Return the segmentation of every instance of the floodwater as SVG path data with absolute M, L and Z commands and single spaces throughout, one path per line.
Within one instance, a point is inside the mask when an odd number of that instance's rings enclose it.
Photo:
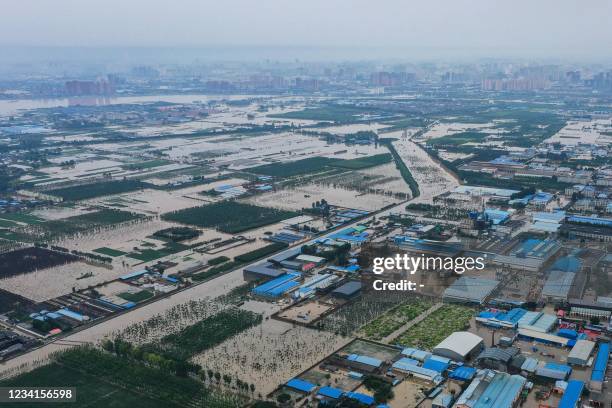
M 85 97 L 42 99 L 2 100 L 0 100 L 0 116 L 7 116 L 17 114 L 21 110 L 76 106 L 82 105 L 89 106 L 98 106 L 122 104 L 131 104 L 155 102 L 184 103 L 192 103 L 196 101 L 208 102 L 207 101 L 223 99 L 228 100 L 236 100 L 247 99 L 253 96 L 248 95 L 213 95 L 191 94 L 189 95 L 162 95 L 140 96 L 100 97 Z M 262 97 L 260 94 L 256 97 Z

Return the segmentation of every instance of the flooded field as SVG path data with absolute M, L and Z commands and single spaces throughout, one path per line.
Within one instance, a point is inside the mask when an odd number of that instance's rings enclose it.
M 44 301 L 53 298 L 70 293 L 73 289 L 77 290 L 118 278 L 118 277 L 127 272 L 127 268 L 118 267 L 112 268 L 94 265 L 82 262 L 73 263 L 35 271 L 30 273 L 14 276 L 10 278 L 0 280 L 0 288 L 7 290 L 38 302 Z
M 325 127 L 320 127 L 312 130 L 340 135 L 344 135 L 358 132 L 363 131 L 372 131 L 376 132 L 383 129 L 389 126 L 387 125 L 376 123 L 359 123 L 357 124 L 352 124 L 335 126 Z
M 419 186 L 421 195 L 415 199 L 414 202 L 432 202 L 433 197 L 447 191 L 450 191 L 460 184 L 458 180 L 445 170 L 428 155 L 421 147 L 411 140 L 405 138 L 401 138 L 393 143 L 400 156 L 413 175 Z
M 545 143 L 559 143 L 566 146 L 576 146 L 580 144 L 595 144 L 603 146 L 608 146 L 612 141 L 612 136 L 604 132 L 612 132 L 612 126 L 610 120 L 597 119 L 589 121 L 574 121 L 570 122 L 553 136 L 545 140 Z
M 438 138 L 463 132 L 472 131 L 480 132 L 481 131 L 491 130 L 494 125 L 493 123 L 488 123 L 484 124 L 480 123 L 436 123 L 418 139 L 421 140 L 428 140 Z
M 193 360 L 205 367 L 238 377 L 245 381 L 255 384 L 257 390 L 263 395 L 268 394 L 276 388 L 276 384 L 283 383 L 322 359 L 351 340 L 329 333 L 319 331 L 274 320 L 266 320 L 260 325 L 250 329 L 197 356 Z
M 288 210 L 300 210 L 304 208 L 310 208 L 314 202 L 324 199 L 333 205 L 370 211 L 377 210 L 388 205 L 399 203 L 402 199 L 387 195 L 379 194 L 362 193 L 351 189 L 313 183 L 305 185 L 290 187 L 266 194 L 254 196 L 243 201 L 253 204 L 270 207 Z

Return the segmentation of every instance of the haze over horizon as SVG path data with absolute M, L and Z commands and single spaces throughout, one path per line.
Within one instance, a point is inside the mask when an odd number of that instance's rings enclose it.
M 324 58 L 324 50 L 343 49 L 352 51 L 339 54 L 327 51 L 328 56 L 365 57 L 398 56 L 398 49 L 423 57 L 440 55 L 469 57 L 473 56 L 563 58 L 570 57 L 605 60 L 612 45 L 612 26 L 605 21 L 612 12 L 612 2 L 601 0 L 587 2 L 568 0 L 493 2 L 484 0 L 430 1 L 426 2 L 391 0 L 374 3 L 361 0 L 313 1 L 289 4 L 280 0 L 251 1 L 245 0 L 231 0 L 222 2 L 183 0 L 177 4 L 156 0 L 108 1 L 94 0 L 90 1 L 60 0 L 52 2 L 27 0 L 5 6 L 0 17 L 0 47 L 165 47 L 226 48 L 225 52 L 265 47 L 308 50 Z

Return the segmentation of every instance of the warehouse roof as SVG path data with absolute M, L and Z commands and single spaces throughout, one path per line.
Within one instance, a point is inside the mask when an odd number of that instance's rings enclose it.
M 478 303 L 482 304 L 488 295 L 489 296 L 498 285 L 500 281 L 489 279 L 462 276 L 458 279 L 449 287 L 444 292 L 443 298 L 454 300 Z
M 594 342 L 586 340 L 577 340 L 575 344 L 568 355 L 567 361 L 570 361 L 570 359 L 576 359 L 584 361 L 587 361 L 593 351 L 595 344 Z
M 414 360 L 406 358 L 401 358 L 392 365 L 392 368 L 398 370 L 410 373 L 427 378 L 431 381 L 438 382 L 441 378 L 440 373 L 436 370 L 418 366 L 419 365 L 414 364 Z
M 327 386 L 323 386 L 325 387 L 321 387 L 318 391 L 317 394 L 325 397 L 336 399 L 341 397 L 343 393 L 343 391 L 339 389 Z
M 458 367 L 449 374 L 449 378 L 456 379 L 465 381 L 470 380 L 474 377 L 476 373 L 476 369 L 472 367 L 465 366 L 462 366 Z
M 593 217 L 581 216 L 574 215 L 567 218 L 568 223 L 569 222 L 595 225 L 607 227 L 612 227 L 612 219 L 604 218 Z
M 521 366 L 520 369 L 528 372 L 531 373 L 535 372 L 539 363 L 537 359 L 529 357 L 527 357 Z
M 551 270 L 541 292 L 543 297 L 552 297 L 561 299 L 565 299 L 567 298 L 577 273 L 558 270 Z
M 286 385 L 291 388 L 307 393 L 311 392 L 316 387 L 315 385 L 303 380 L 295 378 L 288 381 Z
M 368 395 L 356 392 L 348 392 L 344 395 L 351 399 L 354 399 L 368 406 L 372 405 L 375 401 L 376 400 L 372 397 Z
M 512 358 L 519 353 L 519 349 L 512 347 L 505 348 L 493 347 L 489 347 L 484 350 L 477 358 L 477 360 L 486 359 L 494 360 L 503 362 L 508 364 Z
M 382 361 L 376 358 L 356 354 L 352 354 L 347 357 L 347 360 L 355 362 L 372 366 L 376 367 L 380 367 L 382 365 Z
M 527 381 L 524 377 L 517 375 L 510 375 L 506 373 L 497 373 L 493 379 L 477 401 L 473 408 L 511 408 L 522 390 Z
M 338 294 L 346 296 L 351 296 L 355 294 L 361 290 L 361 282 L 357 281 L 350 281 L 346 283 L 337 288 L 332 291 L 332 294 Z
M 580 259 L 574 256 L 566 256 L 558 259 L 553 264 L 550 269 L 553 270 L 559 270 L 569 272 L 577 272 L 581 269 L 582 262 Z
M 559 403 L 558 408 L 575 408 L 578 404 L 578 402 L 582 394 L 584 387 L 584 382 L 577 380 L 569 380 L 567 386 Z
M 279 263 L 283 261 L 288 260 L 294 257 L 295 257 L 301 253 L 301 248 L 297 248 L 289 249 L 269 258 L 268 261 L 275 263 Z
M 527 312 L 518 322 L 518 327 L 530 330 L 542 332 L 549 332 L 554 326 L 557 322 L 556 316 L 542 313 L 543 312 Z
M 519 375 L 510 375 L 506 373 L 498 372 L 491 370 L 480 370 L 476 377 L 459 397 L 455 404 L 473 408 L 511 408 L 522 390 L 527 380 Z
M 400 354 L 405 355 L 405 356 L 416 360 L 423 361 L 427 359 L 433 355 L 429 352 L 422 350 L 414 348 L 404 348 Z
M 433 358 L 426 359 L 422 367 L 426 369 L 434 370 L 435 371 L 441 373 L 445 371 L 449 366 L 449 363 L 441 361 L 438 360 Z
M 486 187 L 476 186 L 461 185 L 455 188 L 454 192 L 462 194 L 487 195 L 492 195 L 502 197 L 510 197 L 511 195 L 519 192 L 518 190 L 504 189 Z
M 268 262 L 258 264 L 246 267 L 244 270 L 245 272 L 252 273 L 265 276 L 274 278 L 284 274 L 284 271 L 277 269 L 271 268 L 272 264 Z
M 482 338 L 472 333 L 464 331 L 459 331 L 451 334 L 433 349 L 434 354 L 448 350 L 461 356 L 465 357 L 473 350 L 483 342 Z
M 535 222 L 552 223 L 560 223 L 564 219 L 566 215 L 565 211 L 558 211 L 554 212 L 537 212 L 533 214 L 533 219 Z
M 302 254 L 298 256 L 295 259 L 300 261 L 307 262 L 322 263 L 326 261 L 326 259 L 325 258 L 311 255 Z
M 565 338 L 555 335 L 543 332 L 530 329 L 519 328 L 518 333 L 519 335 L 538 340 L 566 346 L 569 340 Z
M 603 381 L 605 376 L 605 372 L 607 367 L 609 356 L 610 351 L 609 347 L 609 343 L 601 343 L 599 346 L 599 350 L 597 354 L 593 368 L 591 379 L 593 381 Z

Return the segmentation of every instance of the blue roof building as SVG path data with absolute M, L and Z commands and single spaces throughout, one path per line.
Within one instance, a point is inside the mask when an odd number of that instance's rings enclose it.
M 294 389 L 305 393 L 309 393 L 317 387 L 315 385 L 303 380 L 295 378 L 288 381 L 286 385 L 289 387 Z
M 589 385 L 591 390 L 601 392 L 605 378 L 605 374 L 608 363 L 610 350 L 609 343 L 600 343 L 599 348 L 593 367 L 590 384 Z
M 429 358 L 424 362 L 423 367 L 424 368 L 433 370 L 442 373 L 448 369 L 449 365 L 449 363 L 441 361 L 438 360 L 433 358 Z
M 352 354 L 347 357 L 347 360 L 354 362 L 371 366 L 378 368 L 382 365 L 382 361 L 378 359 L 371 357 L 356 354 Z
M 564 392 L 559 404 L 558 408 L 574 408 L 578 407 L 578 403 L 581 397 L 582 393 L 584 389 L 584 382 L 577 380 L 570 380 Z
M 325 387 L 321 387 L 316 394 L 327 398 L 337 399 L 340 398 L 343 394 L 344 392 L 340 389 L 327 386 L 323 386 Z
M 374 404 L 375 400 L 374 398 L 368 395 L 356 392 L 347 392 L 345 395 L 349 398 L 354 399 L 368 406 Z
M 553 270 L 558 270 L 566 272 L 578 273 L 582 265 L 582 261 L 578 258 L 573 256 L 566 256 L 558 259 L 553 264 L 550 269 Z
M 612 228 L 612 219 L 607 218 L 603 218 L 583 216 L 574 215 L 568 217 L 567 220 L 568 222 L 582 224 L 587 224 Z
M 476 369 L 472 367 L 465 366 L 461 366 L 454 369 L 451 373 L 450 371 L 449 377 L 456 380 L 467 381 L 471 380 L 475 375 L 476 373 Z

